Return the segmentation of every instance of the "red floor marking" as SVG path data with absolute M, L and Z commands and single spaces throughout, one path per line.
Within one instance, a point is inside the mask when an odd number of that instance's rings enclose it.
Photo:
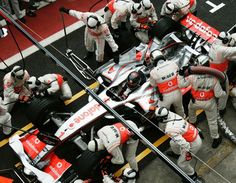
M 81 11 L 89 11 L 90 7 L 99 0 L 58 0 L 51 4 L 44 7 L 36 12 L 38 17 L 25 17 L 26 21 L 26 25 L 36 32 L 39 35 L 44 38 L 46 38 L 63 29 L 62 24 L 61 16 L 59 12 L 59 7 L 63 6 L 70 9 L 75 9 Z M 0 39 L 0 57 L 4 60 L 18 53 L 18 50 L 10 33 L 7 37 Z M 20 33 L 13 25 L 9 25 L 18 43 L 21 50 L 23 50 L 31 46 L 33 44 L 25 38 L 22 33 Z M 65 15 L 65 21 L 66 27 L 76 22 L 78 20 L 70 16 Z M 103 0 L 97 4 L 91 11 L 93 12 L 98 10 L 105 6 L 108 0 Z M 23 25 L 22 27 L 26 29 L 33 37 L 39 41 L 42 41 L 39 37 L 34 34 Z

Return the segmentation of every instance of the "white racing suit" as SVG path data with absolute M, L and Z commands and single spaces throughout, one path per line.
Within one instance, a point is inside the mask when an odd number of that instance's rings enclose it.
M 191 160 L 189 161 L 186 160 L 186 153 L 189 152 L 196 154 L 199 150 L 201 148 L 202 142 L 201 138 L 198 134 L 198 130 L 191 124 L 186 121 L 180 116 L 170 111 L 168 115 L 168 119 L 163 121 L 166 125 L 165 129 L 165 133 L 171 137 L 170 145 L 173 152 L 180 155 L 177 162 L 178 166 L 187 174 L 190 176 L 194 174 L 195 172 L 194 168 L 191 165 Z
M 31 96 L 31 90 L 28 89 L 25 85 L 25 83 L 29 78 L 30 77 L 27 71 L 25 70 L 24 69 L 25 75 L 24 73 L 24 77 L 22 80 L 16 79 L 15 78 L 11 76 L 11 72 L 7 73 L 3 78 L 4 90 L 3 97 L 4 95 L 4 105 L 6 105 L 6 108 L 8 112 L 12 112 L 11 111 L 15 103 L 18 101 L 20 95 L 21 96 Z
M 143 43 L 147 44 L 149 42 L 148 27 L 146 29 L 142 27 L 142 25 L 146 25 L 151 24 L 157 21 L 158 20 L 157 16 L 156 11 L 153 5 L 152 5 L 150 9 L 147 10 L 142 7 L 142 13 L 140 15 L 132 13 L 131 14 L 130 19 L 130 23 L 134 30 L 135 34 L 136 37 Z
M 209 59 L 210 65 L 210 67 L 213 68 L 217 69 L 225 73 L 226 74 L 228 67 L 229 61 L 236 61 L 236 46 L 232 47 L 227 46 L 223 44 L 221 40 L 215 40 L 215 41 L 210 48 L 209 53 L 210 61 Z M 226 77 L 226 81 L 225 83 L 227 95 L 219 99 L 218 104 L 218 109 L 220 110 L 224 110 L 226 107 L 227 102 L 229 94 L 229 83 L 227 75 Z
M 2 102 L 2 98 L 0 96 L 0 127 L 2 123 L 3 124 L 4 124 L 8 126 L 11 126 L 11 117 L 10 113 L 7 112 L 6 107 Z M 4 126 L 2 126 L 3 130 L 3 132 L 5 135 L 9 135 L 11 133 L 12 129 L 8 127 Z
M 133 2 L 130 0 L 112 0 L 107 4 L 105 9 L 106 9 L 104 17 L 105 21 L 107 24 L 111 24 L 111 27 L 114 29 L 118 29 L 118 27 L 119 23 L 124 22 L 126 22 L 127 18 L 129 15 L 131 10 L 130 10 Z
M 105 40 L 107 41 L 113 52 L 119 51 L 118 50 L 118 46 L 115 42 L 112 35 L 111 34 L 107 24 L 105 23 L 103 18 L 97 14 L 88 12 L 81 12 L 73 10 L 70 10 L 69 13 L 71 16 L 75 17 L 86 24 L 85 25 L 87 25 L 87 20 L 88 16 L 93 15 L 97 17 L 98 17 L 99 23 L 100 25 L 95 28 L 96 29 L 91 29 L 87 26 L 86 26 L 85 31 L 85 38 L 84 38 L 86 50 L 90 52 L 94 52 L 94 42 L 96 45 L 96 60 L 99 62 L 103 62 L 104 58 L 104 52 L 105 44 Z
M 209 127 L 211 136 L 213 139 L 217 139 L 219 137 L 217 121 L 217 115 L 218 117 L 216 98 L 224 97 L 226 94 L 226 92 L 222 90 L 221 86 L 218 79 L 212 76 L 208 75 L 191 75 L 186 78 L 179 79 L 179 83 L 180 87 L 185 87 L 191 85 L 191 92 L 193 100 L 190 100 L 190 102 L 188 106 L 189 114 L 189 122 L 191 123 L 195 123 L 197 119 L 196 116 L 196 111 L 199 109 L 203 109 L 205 112 Z
M 38 78 L 39 81 L 41 81 L 41 84 L 39 88 L 38 89 L 39 91 L 43 91 L 47 90 L 48 94 L 52 95 L 53 94 L 59 91 L 61 91 L 62 94 L 61 97 L 62 100 L 66 100 L 71 99 L 72 95 L 72 93 L 67 81 L 65 80 L 64 79 L 62 75 L 53 73 L 54 74 L 47 74 Z
M 133 133 L 126 128 L 125 126 L 120 123 L 117 123 L 113 125 L 109 125 L 102 127 L 97 133 L 98 136 L 102 141 L 106 149 L 113 157 L 110 161 L 114 164 L 123 164 L 124 162 L 124 158 L 121 149 L 122 145 L 126 146 L 125 149 L 125 157 L 131 168 L 137 171 L 138 171 L 138 165 L 136 159 L 135 160 L 136 155 L 136 151 L 138 146 L 139 140 L 135 140 L 130 137 Z M 137 130 L 138 130 L 136 124 L 131 121 L 126 121 L 131 125 Z
M 173 20 L 177 21 L 179 20 L 189 13 L 189 12 L 192 13 L 196 12 L 197 1 L 195 0 L 166 0 L 161 9 L 161 11 L 160 15 L 163 16 L 168 16 L 172 18 Z M 168 14 L 168 9 L 167 11 L 166 4 L 168 3 L 172 3 L 175 7 L 174 13 Z
M 182 98 L 182 94 L 180 89 L 179 88 L 177 79 L 177 75 L 178 67 L 174 62 L 170 61 L 166 61 L 162 63 L 157 65 L 150 73 L 150 84 L 154 87 L 156 87 L 159 92 L 163 97 L 163 100 L 158 100 L 158 106 L 163 107 L 167 107 L 165 108 L 170 109 L 171 105 L 173 105 L 175 109 L 176 113 L 183 117 L 185 117 L 184 108 L 183 109 Z

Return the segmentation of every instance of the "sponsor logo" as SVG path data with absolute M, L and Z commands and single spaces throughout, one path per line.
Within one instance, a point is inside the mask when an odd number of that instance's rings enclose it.
M 183 25 L 197 34 L 201 36 L 201 37 L 209 42 L 213 42 L 217 37 L 219 33 L 219 31 L 218 31 L 200 19 L 191 14 L 190 14 L 186 16 L 186 18 L 181 21 L 182 25 Z

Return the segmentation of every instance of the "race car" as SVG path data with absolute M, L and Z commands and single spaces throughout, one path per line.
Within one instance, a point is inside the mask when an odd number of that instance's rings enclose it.
M 127 117 L 119 107 L 124 108 L 124 106 L 132 110 L 131 108 L 138 108 L 142 115 L 149 112 L 150 106 L 149 100 L 153 95 L 153 88 L 149 85 L 148 74 L 153 67 L 148 58 L 151 52 L 156 49 L 161 50 L 167 59 L 170 59 L 176 62 L 180 68 L 187 65 L 204 65 L 208 60 L 208 56 L 203 53 L 208 50 L 208 41 L 214 39 L 214 34 L 209 35 L 207 39 L 200 36 L 194 38 L 193 32 L 188 32 L 189 28 L 184 33 L 185 38 L 181 40 L 183 37 L 183 32 L 175 32 L 174 33 L 172 27 L 162 34 L 161 39 L 157 36 L 147 45 L 141 45 L 132 49 L 120 56 L 120 63 L 116 64 L 111 61 L 106 64 L 96 72 L 96 76 L 99 76 L 100 84 L 97 92 L 99 99 L 92 99 L 83 107 L 71 116 L 66 115 L 65 119 L 61 119 L 62 123 L 55 122 L 52 118 L 58 111 L 61 112 L 63 105 L 60 101 L 53 99 L 36 99 L 31 104 L 31 109 L 30 113 L 34 123 L 40 128 L 34 130 L 29 134 L 22 136 L 15 135 L 10 139 L 9 143 L 11 147 L 19 157 L 24 167 L 24 173 L 29 175 L 35 178 L 42 183 L 65 182 L 70 182 L 78 178 L 88 178 L 88 173 L 92 172 L 94 166 L 98 167 L 100 161 L 104 154 L 96 155 L 86 150 L 87 141 L 92 137 L 83 132 L 92 127 L 99 118 L 105 117 L 109 119 L 108 110 L 97 101 L 101 101 L 112 109 L 117 109 L 118 113 L 121 110 L 121 116 Z M 124 99 L 120 98 L 116 92 L 125 83 L 128 76 L 132 71 L 140 71 L 146 76 L 146 81 L 128 96 Z M 52 145 L 48 144 L 40 140 L 37 136 L 46 125 L 52 122 L 56 123 L 56 129 L 54 136 L 59 142 Z M 75 156 L 68 158 L 68 151 L 65 153 L 57 153 L 62 149 L 69 149 L 69 147 L 73 149 L 77 146 Z M 159 29 L 164 25 L 164 20 L 160 20 Z M 184 95 L 190 88 L 182 90 Z M 175 53 L 173 50 L 179 50 Z

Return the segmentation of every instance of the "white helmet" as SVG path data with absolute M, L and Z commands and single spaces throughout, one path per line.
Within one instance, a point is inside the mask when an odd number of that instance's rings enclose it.
M 143 0 L 140 2 L 143 7 L 147 10 L 151 8 L 152 4 L 150 1 L 151 0 Z
M 233 46 L 235 42 L 234 40 L 228 32 L 223 31 L 219 33 L 218 38 L 218 39 L 222 41 L 222 43 L 226 45 Z
M 73 182 L 75 183 L 84 183 L 84 181 L 80 179 L 78 179 Z
M 100 22 L 97 16 L 96 15 L 92 15 L 92 14 L 88 16 L 87 19 L 87 26 L 91 29 L 93 29 L 99 26 L 100 24 Z
M 190 5 L 190 0 L 179 0 L 181 1 L 176 1 L 175 3 L 178 8 L 181 9 L 186 7 Z
M 26 82 L 30 90 L 31 89 L 38 88 L 41 84 L 41 82 L 34 76 L 33 76 L 29 78 Z
M 165 58 L 163 54 L 159 49 L 156 49 L 152 51 L 150 55 L 151 62 L 152 62 L 154 66 L 155 66 L 164 62 L 165 60 Z
M 91 140 L 88 144 L 88 149 L 93 152 L 100 151 L 100 150 L 104 150 L 105 148 L 105 147 L 101 139 L 93 139 L 95 140 Z
M 11 76 L 17 79 L 22 80 L 24 77 L 24 73 L 25 75 L 24 69 L 20 66 L 14 66 L 11 72 Z
M 122 174 L 122 176 L 123 174 L 122 179 L 130 180 L 131 179 L 135 179 L 137 175 L 137 172 L 133 169 L 129 168 L 125 168 Z
M 142 14 L 142 8 L 140 7 L 142 7 L 140 3 L 133 3 L 131 10 L 132 13 L 135 14 L 139 15 Z
M 165 107 L 159 107 L 155 110 L 155 114 L 159 119 L 163 119 L 166 120 L 168 118 L 169 110 Z M 161 120 L 158 122 L 166 122 L 162 120 Z
M 170 14 L 174 13 L 175 9 L 175 5 L 172 3 L 171 2 L 167 2 L 166 4 L 165 2 L 164 9 L 165 7 L 165 11 L 167 15 L 172 15 Z

